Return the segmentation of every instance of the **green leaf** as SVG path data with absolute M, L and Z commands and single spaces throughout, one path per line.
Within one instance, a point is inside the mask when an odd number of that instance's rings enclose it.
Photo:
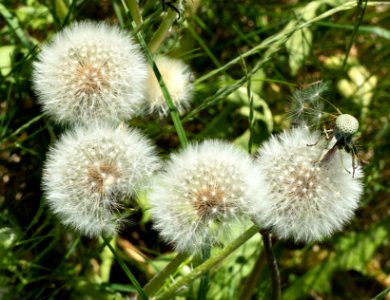
M 14 51 L 16 47 L 13 45 L 6 45 L 0 47 L 0 71 L 1 75 L 5 76 L 6 75 L 11 71 L 12 61 L 12 56 Z
M 286 43 L 286 47 L 289 54 L 289 60 L 290 72 L 293 76 L 297 74 L 299 70 L 304 64 L 306 58 L 309 54 L 311 49 L 313 37 L 312 38 L 312 33 L 309 28 L 302 28 L 302 29 L 295 31 L 287 41 Z
M 311 291 L 322 292 L 327 292 L 331 290 L 330 282 L 334 272 L 339 269 L 345 270 L 352 269 L 364 273 L 366 264 L 373 256 L 377 248 L 387 240 L 390 232 L 390 219 L 375 224 L 367 230 L 359 233 L 353 232 L 346 236 L 339 239 L 334 253 L 330 253 L 327 259 L 313 267 L 308 271 L 293 282 L 283 293 L 283 299 L 299 299 Z

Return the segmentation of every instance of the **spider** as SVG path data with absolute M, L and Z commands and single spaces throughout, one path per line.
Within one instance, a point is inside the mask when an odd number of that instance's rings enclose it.
M 342 113 L 338 108 L 325 98 L 322 95 L 327 92 L 328 87 L 327 83 L 321 81 L 317 81 L 302 89 L 299 89 L 293 92 L 291 99 L 292 103 L 292 111 L 289 113 L 295 123 L 300 123 L 314 125 L 323 124 L 325 134 L 328 141 L 336 140 L 333 145 L 319 160 L 320 164 L 324 164 L 330 161 L 334 156 L 338 149 L 343 149 L 352 156 L 352 161 L 353 177 L 357 168 L 356 160 L 361 164 L 363 163 L 357 154 L 357 149 L 352 140 L 353 136 L 358 131 L 359 123 L 357 119 L 351 115 Z M 326 113 L 322 111 L 325 102 L 333 107 L 337 112 L 337 114 Z M 331 129 L 326 129 L 325 123 L 328 123 L 332 121 Z M 315 142 L 317 143 L 308 146 L 315 146 L 319 141 Z
M 327 135 L 327 139 L 330 140 L 334 137 L 336 141 L 334 144 L 325 154 L 320 160 L 320 164 L 324 164 L 330 161 L 334 156 L 338 149 L 343 149 L 352 156 L 352 168 L 353 170 L 352 175 L 354 178 L 355 171 L 357 168 L 356 160 L 358 160 L 359 164 L 362 165 L 362 160 L 358 157 L 357 152 L 357 148 L 352 139 L 353 135 L 358 131 L 359 123 L 357 119 L 351 115 L 347 114 L 340 114 L 335 121 L 334 129 L 326 130 L 325 132 Z M 332 135 L 328 136 L 329 131 Z

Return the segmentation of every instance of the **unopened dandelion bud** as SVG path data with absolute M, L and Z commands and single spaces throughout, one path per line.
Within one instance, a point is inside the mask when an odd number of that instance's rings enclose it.
M 326 146 L 318 143 L 320 132 L 311 133 L 307 128 L 297 128 L 282 133 L 278 137 L 273 137 L 260 148 L 258 152 L 257 165 L 264 174 L 267 182 L 269 194 L 259 204 L 261 208 L 255 219 L 259 225 L 268 228 L 278 237 L 284 239 L 293 239 L 300 242 L 306 242 L 317 241 L 329 236 L 335 231 L 341 229 L 345 223 L 350 221 L 358 204 L 363 188 L 360 180 L 362 173 L 360 168 L 356 168 L 354 179 L 346 169 L 351 167 L 351 156 L 340 151 L 340 156 L 321 164 L 320 159 Z
M 139 47 L 127 33 L 114 26 L 103 23 L 88 22 L 75 23 L 55 35 L 51 42 L 44 44 L 36 62 L 33 65 L 33 82 L 38 99 L 44 110 L 56 121 L 60 123 L 87 123 L 93 120 L 102 120 L 117 124 L 122 120 L 126 120 L 139 113 L 140 107 L 143 100 L 147 74 L 147 66 Z
M 106 125 L 93 124 L 89 127 L 78 127 L 64 134 L 49 152 L 45 164 L 42 184 L 47 202 L 51 210 L 58 216 L 62 223 L 76 229 L 83 235 L 94 237 L 104 234 L 111 235 L 116 233 L 121 223 L 120 219 L 116 213 L 130 197 L 147 183 L 152 174 L 159 166 L 158 159 L 150 142 L 135 129 L 123 128 L 116 128 Z
M 164 240 L 172 244 L 180 252 L 198 253 L 205 247 L 211 246 L 224 237 L 230 237 L 232 226 L 237 220 L 243 220 L 244 214 L 257 209 L 257 203 L 265 192 L 258 184 L 258 179 L 261 175 L 254 166 L 250 157 L 244 152 L 225 142 L 212 140 L 197 144 L 193 144 L 177 154 L 173 154 L 164 172 L 158 175 L 155 179 L 149 195 L 152 217 L 156 228 L 160 233 Z

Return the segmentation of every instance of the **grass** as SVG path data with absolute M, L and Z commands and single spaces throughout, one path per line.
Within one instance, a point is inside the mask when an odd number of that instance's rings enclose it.
M 3 0 L 0 7 L 0 299 L 124 299 L 145 284 L 177 256 L 152 228 L 147 202 L 141 196 L 130 218 L 132 224 L 110 243 L 115 254 L 108 252 L 103 241 L 87 239 L 62 226 L 47 208 L 40 188 L 42 167 L 47 150 L 63 130 L 42 113 L 31 87 L 31 66 L 43 42 L 72 21 L 85 19 L 102 20 L 117 24 L 135 35 L 146 54 L 162 53 L 182 59 L 191 66 L 195 74 L 193 103 L 190 111 L 180 117 L 170 101 L 172 115 L 161 123 L 157 117 L 132 119 L 129 124 L 137 127 L 154 140 L 163 157 L 192 141 L 215 137 L 228 140 L 253 153 L 269 136 L 291 126 L 288 116 L 291 92 L 298 87 L 321 79 L 329 82 L 328 100 L 343 112 L 357 116 L 361 126 L 356 138 L 364 165 L 365 192 L 355 218 L 345 229 L 324 242 L 307 245 L 296 245 L 287 241 L 278 241 L 274 248 L 281 274 L 283 299 L 387 299 L 390 285 L 390 221 L 389 200 L 390 80 L 390 32 L 388 28 L 390 4 L 370 1 L 261 1 L 187 1 L 185 10 L 178 16 L 174 10 L 155 0 L 138 1 L 18 1 Z M 211 258 L 203 262 L 190 257 L 179 257 L 169 279 L 162 282 L 156 291 L 157 299 L 209 299 L 269 299 L 272 290 L 267 268 L 261 262 L 262 244 L 257 234 L 236 248 L 212 249 Z M 208 287 L 199 293 L 200 274 L 208 273 Z M 167 35 L 158 36 L 173 23 Z M 325 111 L 334 113 L 334 109 L 328 104 Z M 165 90 L 165 99 L 170 100 L 169 92 Z M 151 65 L 154 59 L 148 54 Z

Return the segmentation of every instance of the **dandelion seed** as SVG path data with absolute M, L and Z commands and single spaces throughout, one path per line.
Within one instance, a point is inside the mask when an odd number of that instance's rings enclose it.
M 320 240 L 331 235 L 334 231 L 339 230 L 351 219 L 358 204 L 362 191 L 362 185 L 359 179 L 363 176 L 360 168 L 356 169 L 356 175 L 353 179 L 344 168 L 340 160 L 334 159 L 324 164 L 318 162 L 324 151 L 324 145 L 317 144 L 310 147 L 306 145 L 315 143 L 319 137 L 319 132 L 311 133 L 307 128 L 297 128 L 285 132 L 265 143 L 258 152 L 257 166 L 264 173 L 269 189 L 269 194 L 259 204 L 261 208 L 255 219 L 258 224 L 268 228 L 280 238 L 285 239 L 292 238 L 296 241 L 303 241 L 307 242 Z M 280 178 L 274 175 L 279 173 L 276 167 L 288 171 L 287 176 Z M 340 152 L 344 161 L 351 160 L 350 156 Z
M 44 110 L 58 122 L 63 123 L 76 123 L 83 122 L 88 123 L 91 119 L 119 123 L 120 120 L 126 120 L 138 113 L 143 99 L 147 70 L 147 66 L 139 48 L 128 34 L 118 28 L 104 23 L 80 22 L 66 28 L 54 36 L 52 42 L 45 44 L 42 48 L 37 60 L 33 65 L 33 82 L 38 98 Z
M 160 72 L 172 99 L 173 102 L 179 113 L 183 113 L 189 108 L 192 97 L 193 85 L 192 87 L 193 76 L 188 66 L 181 61 L 163 56 L 159 56 L 154 60 Z M 145 99 L 148 107 L 149 113 L 158 112 L 161 118 L 169 114 L 169 109 L 167 105 L 159 83 L 152 69 L 149 69 Z
M 227 143 L 220 141 L 206 141 L 202 143 L 190 145 L 180 153 L 172 155 L 164 173 L 157 175 L 149 195 L 152 217 L 156 228 L 164 239 L 175 246 L 177 250 L 182 252 L 197 253 L 205 246 L 213 245 L 223 237 L 229 237 L 233 224 L 243 219 L 244 213 L 256 210 L 259 205 L 255 204 L 261 199 L 264 192 L 258 184 L 257 178 L 262 177 L 254 166 L 250 157 L 244 152 Z M 243 189 L 235 188 L 239 186 Z
M 303 124 L 309 124 L 311 128 L 314 126 L 318 126 L 320 122 L 324 115 L 322 111 L 324 107 L 323 96 L 328 89 L 328 83 L 321 81 L 319 81 L 305 88 L 295 90 L 292 94 L 291 98 L 291 110 L 289 114 L 294 124 L 302 125 Z
M 59 217 L 63 224 L 68 225 L 77 230 L 83 235 L 94 237 L 104 234 L 112 235 L 116 233 L 122 221 L 117 217 L 116 212 L 123 204 L 125 200 L 134 195 L 137 190 L 145 185 L 147 180 L 158 167 L 158 160 L 149 141 L 134 129 L 122 128 L 114 129 L 107 125 L 94 125 L 88 127 L 77 127 L 73 130 L 64 134 L 49 152 L 45 165 L 43 177 L 43 187 L 48 204 L 52 211 Z

